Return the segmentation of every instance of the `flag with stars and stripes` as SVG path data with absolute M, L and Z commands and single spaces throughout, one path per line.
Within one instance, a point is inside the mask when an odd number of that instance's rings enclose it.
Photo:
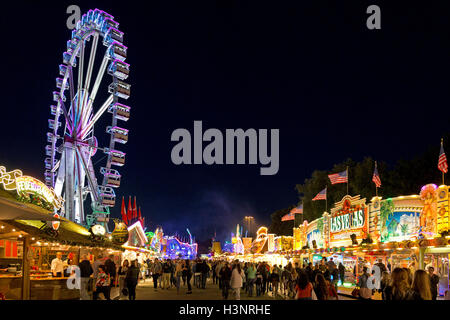
M 290 213 L 297 214 L 303 214 L 303 204 L 301 204 L 301 205 L 292 209 L 291 209 Z
M 448 172 L 448 168 L 447 159 L 444 150 L 443 146 L 443 142 L 441 140 L 441 145 L 439 157 L 438 162 L 438 168 L 441 172 L 446 173 Z
M 348 181 L 348 179 L 347 170 L 334 174 L 328 175 L 329 178 L 332 184 L 343 183 L 349 182 Z
M 312 201 L 319 200 L 326 200 L 326 196 L 327 188 L 324 189 L 317 194 L 312 200 Z
M 375 167 L 373 175 L 372 180 L 375 184 L 378 189 L 381 185 L 381 181 L 377 168 L 377 164 L 375 161 Z
M 285 221 L 294 220 L 295 218 L 295 214 L 291 212 L 285 215 L 281 218 L 281 221 Z

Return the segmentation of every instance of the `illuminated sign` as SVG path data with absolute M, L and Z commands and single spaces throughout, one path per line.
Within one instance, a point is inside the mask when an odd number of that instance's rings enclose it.
M 364 210 L 359 210 L 354 212 L 353 212 L 333 217 L 330 220 L 330 232 L 338 232 L 351 229 L 363 227 L 365 222 L 365 215 Z
M 16 188 L 16 178 L 22 176 L 22 172 L 21 171 L 17 169 L 9 172 L 6 172 L 6 168 L 4 166 L 0 166 L 0 185 L 3 185 L 4 190 L 15 190 Z
M 48 204 L 53 206 L 56 211 L 62 207 L 63 199 L 55 194 L 54 189 L 47 187 L 44 183 L 39 180 L 29 176 L 23 176 L 21 171 L 17 169 L 9 172 L 7 172 L 5 167 L 0 166 L 0 186 L 2 186 L 4 190 L 13 191 L 11 190 L 16 190 L 17 194 L 21 196 L 37 196 Z
M 368 231 L 368 209 L 365 204 L 365 199 L 360 199 L 360 195 L 356 196 L 345 195 L 342 200 L 336 203 L 334 208 L 331 210 L 331 214 L 329 220 L 329 226 L 330 242 L 336 245 L 344 245 L 344 242 L 348 243 L 351 239 L 353 233 L 355 235 L 357 240 L 361 240 L 367 237 Z
M 16 190 L 19 195 L 24 195 L 28 194 L 37 195 L 48 203 L 53 205 L 56 209 L 60 209 L 62 205 L 63 199 L 55 194 L 54 190 L 49 188 L 42 182 L 32 177 L 28 176 L 21 176 L 16 178 Z

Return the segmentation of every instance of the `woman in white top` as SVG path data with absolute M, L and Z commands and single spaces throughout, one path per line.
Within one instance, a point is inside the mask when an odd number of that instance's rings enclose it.
M 243 280 L 245 276 L 245 275 L 239 263 L 236 263 L 232 271 L 230 286 L 234 294 L 236 300 L 240 300 L 240 290 L 243 285 Z

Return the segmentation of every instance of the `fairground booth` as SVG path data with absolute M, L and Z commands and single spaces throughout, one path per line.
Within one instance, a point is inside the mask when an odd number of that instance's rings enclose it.
M 370 269 L 379 259 L 392 270 L 396 267 L 408 267 L 414 269 L 426 269 L 432 265 L 440 278 L 439 292 L 442 296 L 449 287 L 450 222 L 449 215 L 449 186 L 429 184 L 422 187 L 420 194 L 384 199 L 380 197 L 375 197 L 368 201 L 357 196 L 345 195 L 329 212 L 325 212 L 322 217 L 309 223 L 306 221 L 293 231 L 294 240 L 292 249 L 280 251 L 290 260 L 295 260 L 305 264 L 311 262 L 315 265 L 321 261 L 323 257 L 332 258 L 336 265 L 342 263 L 346 268 L 345 281 L 341 285 L 351 287 L 355 282 L 355 276 L 360 274 L 362 267 L 366 266 Z
M 346 195 L 331 208 L 330 212 L 324 212 L 320 218 L 310 222 L 304 221 L 299 227 L 293 228 L 293 236 L 279 236 L 269 233 L 266 227 L 260 227 L 253 242 L 240 237 L 239 226 L 231 242 L 232 248 L 226 252 L 217 253 L 215 257 L 252 262 L 266 261 L 271 264 L 285 265 L 289 262 L 298 263 L 304 267 L 310 262 L 314 265 L 320 264 L 323 258 L 332 259 L 338 266 L 341 262 L 345 268 L 344 282 L 339 281 L 339 287 L 350 288 L 355 286 L 357 277 L 364 266 L 371 267 L 380 260 L 391 270 L 397 267 L 408 267 L 412 269 L 426 269 L 432 265 L 440 279 L 439 294 L 444 295 L 449 286 L 450 229 L 449 208 L 449 186 L 429 184 L 422 187 L 419 194 L 389 198 L 375 197 L 369 200 L 355 196 Z
M 120 221 L 115 221 L 115 227 L 114 232 L 107 234 L 103 225 L 94 225 L 89 228 L 63 218 L 55 213 L 62 207 L 62 199 L 56 196 L 53 190 L 40 181 L 32 177 L 24 176 L 20 170 L 7 171 L 5 167 L 0 167 L 0 292 L 8 299 L 49 299 L 53 300 L 68 299 L 79 299 L 79 290 L 73 290 L 68 280 L 71 275 L 70 266 L 78 264 L 80 258 L 85 254 L 91 262 L 100 257 L 105 258 L 113 254 L 116 263 L 120 263 L 121 253 L 124 249 L 122 245 L 128 238 L 127 228 L 124 231 Z M 64 273 L 56 276 L 51 272 L 51 262 L 60 252 L 64 267 Z

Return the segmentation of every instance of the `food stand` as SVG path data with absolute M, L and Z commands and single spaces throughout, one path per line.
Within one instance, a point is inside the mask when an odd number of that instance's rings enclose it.
M 75 290 L 68 282 L 73 282 L 67 274 L 55 278 L 51 273 L 51 262 L 58 251 L 62 253 L 65 266 L 72 264 L 77 265 L 80 257 L 83 253 L 88 253 L 92 260 L 101 253 L 105 256 L 113 253 L 117 261 L 123 248 L 112 240 L 112 236 L 106 237 L 75 223 L 54 214 L 55 210 L 61 207 L 61 201 L 50 188 L 35 178 L 23 176 L 20 170 L 6 171 L 5 167 L 0 167 L 0 291 L 9 299 L 36 299 L 40 300 L 51 299 L 79 299 L 79 290 Z

